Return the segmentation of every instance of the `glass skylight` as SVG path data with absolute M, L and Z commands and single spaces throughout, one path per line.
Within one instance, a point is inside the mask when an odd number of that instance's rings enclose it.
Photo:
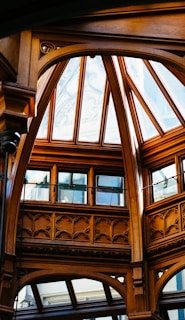
M 127 319 L 125 313 L 123 298 L 115 289 L 100 281 L 86 278 L 76 278 L 72 279 L 66 278 L 65 280 L 40 283 L 24 286 L 19 292 L 14 305 L 16 316 L 18 317 L 19 311 L 22 317 L 26 311 L 31 310 L 33 317 L 37 318 L 39 313 L 45 314 L 51 310 L 55 312 L 55 316 L 60 315 L 60 316 L 65 315 L 65 312 L 72 315 L 74 314 L 74 310 L 79 311 L 89 307 L 92 313 L 94 311 L 93 320 L 99 315 L 99 311 L 108 306 L 107 315 L 103 318 L 99 317 L 96 319 L 108 319 L 112 320 L 115 319 L 115 308 L 119 303 L 123 311 L 121 317 L 119 308 L 117 316 L 121 319 Z M 112 317 L 111 306 L 113 311 L 114 317 Z
M 119 129 L 116 114 L 116 108 L 120 109 L 120 105 L 115 107 L 108 79 L 101 56 L 88 57 L 81 57 L 71 58 L 65 68 L 59 80 L 43 119 L 37 135 L 37 139 L 46 139 L 51 137 L 51 141 L 68 142 L 79 145 L 86 143 L 105 146 L 110 144 L 118 147 L 121 143 Z M 156 136 L 163 136 L 166 132 L 182 125 L 184 126 L 185 112 L 185 87 L 168 69 L 168 68 L 160 63 L 153 61 L 148 61 L 137 58 L 127 57 L 122 57 L 123 68 L 120 68 L 120 57 L 112 56 L 118 80 L 119 89 L 123 97 L 124 105 L 127 114 L 130 109 L 131 111 L 133 125 L 129 124 L 130 130 L 134 130 L 141 133 L 140 144 Z M 50 126 L 46 125 L 49 120 Z M 49 134 L 48 130 L 53 130 Z M 129 91 L 130 99 L 128 96 Z
M 176 127 L 180 125 L 180 123 L 178 119 L 158 86 L 149 71 L 146 67 L 142 60 L 137 58 L 125 58 L 127 69 L 129 74 L 144 100 L 154 116 L 157 120 L 164 131 L 167 131 Z
M 185 102 L 185 86 L 168 70 L 165 66 L 158 62 L 154 61 L 150 61 L 151 64 L 155 71 L 165 87 L 172 99 L 182 114 L 185 120 L 185 106 L 184 108 Z

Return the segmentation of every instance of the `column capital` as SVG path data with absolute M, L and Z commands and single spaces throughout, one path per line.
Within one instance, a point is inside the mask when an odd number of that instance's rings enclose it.
M 35 105 L 35 97 L 36 91 L 32 89 L 23 87 L 15 83 L 5 82 L 0 82 L 0 132 L 7 130 L 16 131 L 20 133 L 20 134 L 28 132 L 28 118 L 36 116 Z

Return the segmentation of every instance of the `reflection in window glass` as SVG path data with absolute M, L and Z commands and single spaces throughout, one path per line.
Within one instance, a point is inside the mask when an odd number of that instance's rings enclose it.
M 73 203 L 86 204 L 87 202 L 87 174 L 83 173 L 62 172 L 59 172 L 58 177 L 58 200 L 59 202 L 68 203 Z
M 155 202 L 159 200 L 161 200 L 173 195 L 177 194 L 177 184 L 176 169 L 175 164 L 170 164 L 172 165 L 167 166 L 152 172 L 153 195 L 153 201 Z
M 30 200 L 49 201 L 50 181 L 50 173 L 49 171 L 35 170 L 27 170 L 26 173 L 25 179 L 25 183 L 23 187 L 21 199 L 28 200 Z
M 103 104 L 105 86 L 105 82 L 106 78 L 104 66 L 100 56 L 97 56 L 93 58 L 87 57 L 87 61 L 84 86 L 82 102 L 82 106 L 80 123 L 79 136 L 79 141 L 90 142 L 99 142 L 99 137 Z
M 123 177 L 119 176 L 118 176 L 97 175 L 96 178 L 96 204 L 101 205 L 107 205 L 124 206 L 124 194 Z

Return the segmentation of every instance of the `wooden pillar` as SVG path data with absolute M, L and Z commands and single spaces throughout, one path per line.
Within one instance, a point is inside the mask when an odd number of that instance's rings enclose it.
M 13 318 L 14 312 L 13 303 L 14 305 L 14 293 L 15 291 L 13 287 L 16 282 L 16 278 L 17 279 L 14 266 L 15 266 L 15 256 L 9 255 L 6 254 L 4 258 L 3 268 L 1 272 L 0 285 L 0 319 L 3 320 L 10 320 Z

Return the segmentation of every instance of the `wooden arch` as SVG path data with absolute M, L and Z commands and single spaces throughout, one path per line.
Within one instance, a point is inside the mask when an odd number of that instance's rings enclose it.
M 177 69 L 182 73 L 185 74 L 185 68 L 184 59 L 181 57 L 166 51 L 148 46 L 142 42 L 139 42 L 135 44 L 127 42 L 123 44 L 118 41 L 113 44 L 108 42 L 103 43 L 99 42 L 95 44 L 91 43 L 73 45 L 58 49 L 49 53 L 41 58 L 38 65 L 38 75 L 40 75 L 50 67 L 60 61 L 68 59 L 75 56 L 94 54 L 111 55 L 126 55 L 151 59 L 163 62 Z M 19 209 L 20 196 L 26 168 L 29 159 L 41 118 L 38 111 L 38 116 L 32 120 L 28 134 L 22 136 L 17 153 L 11 176 L 8 183 L 8 190 L 7 195 L 8 199 L 7 204 L 7 218 L 6 231 L 7 239 L 5 239 L 5 252 L 9 254 L 15 254 L 17 224 Z M 131 209 L 133 217 L 133 229 L 137 231 L 133 240 L 133 253 L 132 258 L 133 262 L 142 261 L 142 239 L 141 222 L 142 208 L 135 207 L 133 196 L 131 196 Z M 121 133 L 122 139 L 125 139 L 125 129 L 127 133 L 126 137 L 129 137 L 128 133 L 129 129 L 126 123 L 125 115 L 122 113 L 122 123 L 124 123 L 124 128 Z M 137 176 L 138 172 L 136 171 L 134 159 L 129 158 L 127 164 L 131 160 L 133 170 L 135 175 L 134 179 L 137 180 Z M 116 105 L 123 105 L 122 97 L 118 88 L 117 92 L 118 96 Z M 48 101 L 51 93 L 51 89 L 46 88 L 45 93 L 44 102 Z M 136 196 L 137 190 L 133 190 L 134 198 Z M 107 60 L 107 64 L 111 64 L 111 60 Z M 59 76 L 60 71 L 56 69 L 56 72 Z M 120 108 L 116 111 L 123 112 Z M 50 80 L 55 82 L 54 77 Z M 112 69 L 112 73 L 114 73 L 113 66 Z M 40 104 L 39 108 L 43 110 Z M 138 240 L 139 237 L 140 243 Z
M 127 298 L 125 286 L 118 280 L 108 275 L 99 272 L 85 271 L 79 270 L 75 267 L 68 268 L 67 270 L 63 268 L 62 267 L 57 267 L 57 270 L 44 270 L 34 271 L 21 277 L 21 278 L 16 284 L 13 291 L 11 302 L 12 306 L 18 293 L 24 286 L 32 284 L 35 284 L 46 281 L 46 282 L 51 281 L 59 281 L 64 277 L 72 277 L 85 278 L 99 281 L 104 283 L 110 286 L 116 290 L 123 298 L 126 304 L 126 298 Z

